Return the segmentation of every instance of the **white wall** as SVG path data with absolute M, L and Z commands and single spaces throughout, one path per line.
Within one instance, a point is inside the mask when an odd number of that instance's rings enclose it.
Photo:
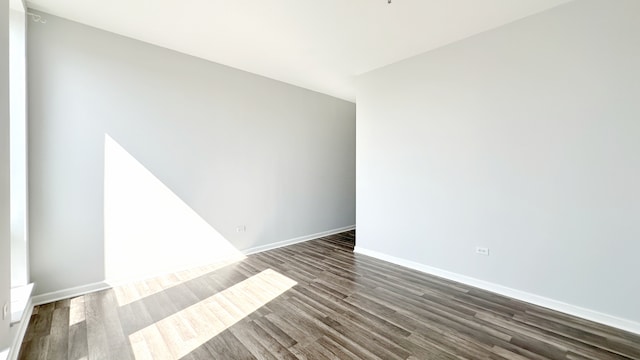
M 28 267 L 27 220 L 27 181 L 26 108 L 26 16 L 24 10 L 18 10 L 11 8 L 9 16 L 10 20 L 10 143 L 11 221 L 11 257 L 12 261 L 11 282 L 13 287 L 26 285 L 29 281 Z
M 9 304 L 11 295 L 10 254 L 10 207 L 9 170 L 10 166 L 9 159 L 9 4 L 8 0 L 2 0 L 0 4 L 0 353 L 10 345 L 9 327 L 10 323 L 10 315 L 3 319 L 2 308 L 4 304 Z
M 358 77 L 357 97 L 357 204 L 358 248 L 447 271 L 640 323 L 640 260 L 640 49 L 640 2 L 633 0 L 580 0 Z M 490 256 L 475 255 L 475 246 L 490 247 Z
M 218 241 L 222 238 L 240 250 L 352 225 L 355 221 L 355 104 L 139 42 L 45 14 L 47 24 L 30 23 L 28 40 L 30 219 L 31 273 L 39 294 L 102 281 L 105 277 L 105 256 L 105 235 L 118 238 L 120 249 L 125 240 L 142 242 L 130 245 L 135 251 L 132 261 L 160 260 L 156 256 L 165 256 L 165 265 L 182 266 L 185 246 L 195 255 L 217 254 L 196 246 L 185 225 L 185 234 L 179 234 L 180 224 L 167 224 L 167 215 L 173 211 L 189 218 L 187 223 L 201 226 Z M 129 185 L 133 208 L 123 208 L 122 193 L 115 202 L 109 194 Z M 147 194 L 137 194 L 146 180 L 151 183 L 145 191 L 162 193 L 162 202 Z M 111 228 L 114 223 L 135 227 L 129 232 Z M 122 212 L 105 209 L 105 199 L 109 205 L 120 204 Z M 163 235 L 165 225 L 169 227 L 170 238 L 156 239 L 157 234 Z M 246 232 L 235 232 L 238 225 L 246 225 Z M 147 210 L 161 213 L 155 221 Z M 175 204 L 176 209 L 157 208 L 171 203 Z M 113 174 L 115 168 L 132 170 Z

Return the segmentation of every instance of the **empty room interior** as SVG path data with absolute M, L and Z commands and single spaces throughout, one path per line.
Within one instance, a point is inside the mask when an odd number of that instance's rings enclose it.
M 640 359 L 640 1 L 636 0 L 48 0 L 0 0 L 0 360 L 195 359 L 564 359 L 583 360 Z

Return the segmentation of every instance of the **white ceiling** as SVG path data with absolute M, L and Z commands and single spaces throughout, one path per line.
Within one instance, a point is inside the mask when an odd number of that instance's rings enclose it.
M 29 7 L 55 15 L 150 43 L 351 101 L 355 100 L 354 76 L 433 49 L 556 6 L 569 0 L 392 0 L 391 5 L 385 0 L 29 0 Z

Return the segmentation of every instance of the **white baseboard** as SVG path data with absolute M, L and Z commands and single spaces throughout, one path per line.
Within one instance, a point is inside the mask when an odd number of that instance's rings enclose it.
M 375 251 L 356 246 L 354 252 L 422 272 L 475 287 L 522 301 L 554 310 L 602 324 L 637 334 L 640 334 L 640 323 L 595 311 L 545 297 L 482 280 L 448 271 L 440 269 L 416 262 L 396 257 Z
M 142 278 L 133 278 L 131 279 L 121 279 L 116 282 L 104 281 L 75 287 L 38 295 L 33 297 L 32 300 L 34 306 L 40 305 L 56 301 L 87 294 L 111 288 L 116 285 L 144 279 Z M 339 228 L 304 236 L 247 249 L 239 251 L 244 255 L 248 255 L 270 250 L 298 243 L 312 240 L 331 235 L 355 229 L 355 225 Z M 201 266 L 206 264 L 194 264 L 193 267 Z M 149 278 L 153 276 L 147 276 L 144 278 Z
M 330 230 L 313 234 L 299 237 L 270 244 L 254 247 L 240 251 L 245 255 L 249 255 L 278 248 L 312 240 L 336 234 L 347 231 L 353 230 L 357 227 L 354 225 L 344 227 Z
M 97 283 L 88 284 L 66 289 L 56 291 L 43 294 L 37 295 L 32 298 L 33 305 L 36 306 L 53 302 L 78 296 L 87 294 L 98 291 L 104 290 L 112 287 L 109 283 L 105 282 L 95 282 Z
M 6 359 L 9 360 L 14 360 L 18 359 L 19 353 L 21 348 L 22 342 L 26 333 L 34 307 L 32 303 L 32 299 L 28 299 L 24 312 L 23 311 L 21 321 L 12 326 L 17 327 L 14 332 L 12 328 L 13 340 L 11 346 L 8 351 Z

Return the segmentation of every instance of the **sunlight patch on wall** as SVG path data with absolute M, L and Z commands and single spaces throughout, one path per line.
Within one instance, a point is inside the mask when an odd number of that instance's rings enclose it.
M 104 206 L 105 276 L 107 281 L 114 283 L 191 268 L 201 265 L 241 260 L 245 257 L 228 241 L 112 138 L 105 133 Z
M 190 353 L 236 323 L 284 293 L 298 283 L 271 269 L 267 269 L 202 301 L 130 335 L 129 339 L 136 359 L 179 359 Z

